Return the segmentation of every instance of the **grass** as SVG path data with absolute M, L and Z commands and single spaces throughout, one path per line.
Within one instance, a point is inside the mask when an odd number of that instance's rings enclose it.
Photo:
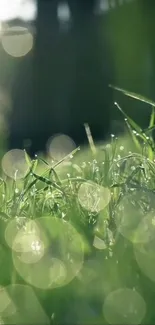
M 11 303 L 15 302 L 18 307 L 20 301 L 16 284 L 18 284 L 23 295 L 27 298 L 26 287 L 34 290 L 27 295 L 33 305 L 40 304 L 35 315 L 27 318 L 27 323 L 37 323 L 42 316 L 42 323 L 69 324 L 104 324 L 108 322 L 114 324 L 122 323 L 133 324 L 153 324 L 155 320 L 155 315 L 153 306 L 155 273 L 154 266 L 155 256 L 153 256 L 155 207 L 155 149 L 153 137 L 153 131 L 155 127 L 155 103 L 141 96 L 116 88 L 124 94 L 145 102 L 152 106 L 152 111 L 148 128 L 144 130 L 124 112 L 118 103 L 114 103 L 124 116 L 128 132 L 124 137 L 118 138 L 112 135 L 108 144 L 95 145 L 88 124 L 85 125 L 89 147 L 84 149 L 76 149 L 60 161 L 50 163 L 47 158 L 37 157 L 32 161 L 25 151 L 28 172 L 25 177 L 19 180 L 15 176 L 13 180 L 3 174 L 0 180 L 0 223 L 1 227 L 0 264 L 1 268 L 0 283 L 12 297 Z M 72 277 L 63 282 L 63 275 L 49 287 L 45 286 L 44 291 L 42 285 L 34 285 L 35 281 L 43 281 L 47 262 L 49 270 L 48 258 L 44 260 L 45 265 L 32 263 L 36 271 L 36 279 L 30 280 L 24 272 L 31 273 L 29 266 L 18 262 L 21 250 L 14 252 L 13 241 L 15 236 L 22 231 L 24 222 L 28 223 L 30 227 L 36 224 L 47 245 L 49 257 L 49 248 L 61 242 L 59 254 L 54 250 L 54 261 L 58 258 L 67 264 L 67 271 Z M 8 306 L 0 311 L 4 323 L 23 323 L 24 307 L 20 305 L 21 313 L 11 312 Z M 112 292 L 119 295 L 113 302 L 119 302 L 127 314 L 115 313 L 119 306 L 111 307 L 108 297 Z M 59 265 L 55 264 L 52 270 L 54 279 L 62 266 L 59 261 Z M 127 309 L 133 300 L 136 307 L 136 316 Z M 73 257 L 71 261 L 66 261 L 67 249 Z M 6 238 L 7 230 L 10 223 L 9 237 Z M 127 287 L 129 291 L 116 291 Z M 34 292 L 36 297 L 29 298 Z M 39 272 L 42 272 L 42 278 L 39 278 Z M 12 248 L 7 245 L 11 241 Z M 128 306 L 124 303 L 129 299 Z M 67 238 L 72 238 L 70 244 Z M 141 306 L 146 312 L 142 313 Z M 28 250 L 23 254 L 29 254 Z

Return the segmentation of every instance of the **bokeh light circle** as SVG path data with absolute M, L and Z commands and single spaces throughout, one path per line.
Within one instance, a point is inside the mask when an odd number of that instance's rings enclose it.
M 20 229 L 21 230 L 24 232 L 25 232 L 26 228 L 26 223 L 30 220 L 24 217 L 19 217 L 18 219 L 16 218 L 13 219 L 8 222 L 5 231 L 5 240 L 8 245 L 12 250 L 13 246 L 13 243 Z
M 20 220 L 21 221 L 17 221 L 16 219 L 11 220 L 8 224 L 5 230 L 5 239 L 9 247 L 17 253 L 18 253 L 18 258 L 25 263 L 35 263 L 40 259 L 41 259 L 44 254 L 44 249 L 45 249 L 43 241 L 43 239 L 41 236 L 39 229 L 36 224 L 35 221 L 31 220 L 25 218 L 24 221 Z
M 72 152 L 76 147 L 76 146 L 73 140 L 68 136 L 64 134 L 57 134 L 49 139 L 47 143 L 47 147 L 48 155 L 55 160 L 59 161 Z
M 52 258 L 51 260 L 50 273 L 50 284 L 55 286 L 56 283 L 58 287 L 59 286 L 63 285 L 64 282 L 67 277 L 67 270 L 64 263 L 60 260 L 56 258 Z
M 93 246 L 97 249 L 102 250 L 107 248 L 107 246 L 104 240 L 103 240 L 97 236 L 94 237 Z
M 111 198 L 111 194 L 109 189 L 101 186 L 93 182 L 85 182 L 80 185 L 78 193 L 78 198 L 79 202 L 83 208 L 89 211 L 94 212 L 98 212 L 104 209 L 109 203 Z
M 31 251 L 25 252 L 21 252 L 18 254 L 18 258 L 19 258 L 21 262 L 28 264 L 32 264 L 37 262 L 41 259 L 44 254 L 44 247 L 43 243 L 39 243 L 39 246 L 37 243 L 38 248 L 39 249 L 35 250 L 32 248 L 31 247 Z M 33 247 L 33 242 L 32 245 Z
M 142 272 L 152 281 L 155 282 L 155 235 L 154 238 L 151 240 L 149 242 L 136 245 L 134 245 L 134 249 L 135 257 L 137 263 Z
M 27 28 L 19 26 L 15 26 L 11 27 L 8 27 L 2 37 L 2 45 L 5 51 L 10 55 L 14 57 L 20 57 L 24 56 L 32 49 L 33 45 L 33 37 L 31 33 L 29 32 Z
M 32 264 L 30 259 L 25 263 L 20 253 L 14 250 L 12 252 L 13 260 L 16 270 L 25 281 L 34 286 L 43 289 L 49 289 L 65 285 L 69 283 L 79 272 L 83 264 L 84 246 L 81 237 L 73 226 L 68 222 L 58 218 L 52 217 L 42 217 L 34 220 L 40 232 L 40 236 L 44 246 L 44 254 L 37 262 Z
M 140 324 L 144 317 L 146 312 L 146 304 L 143 298 L 137 291 L 127 288 L 122 288 L 117 290 L 110 293 L 106 298 L 104 302 L 103 309 L 103 313 L 105 318 L 108 322 L 110 324 L 118 324 L 122 325 L 126 324 L 127 325 L 129 324 L 136 325 Z
M 140 243 L 145 243 L 150 241 L 155 235 L 155 228 L 152 224 L 152 221 L 155 215 L 154 213 L 155 205 L 155 195 L 152 193 L 134 189 L 133 191 L 128 193 L 124 195 L 116 207 L 114 212 L 115 222 L 118 230 L 122 235 L 133 243 L 137 244 Z
M 2 159 L 2 168 L 4 173 L 11 178 L 16 179 L 21 179 L 25 177 L 27 173 L 29 168 L 25 158 L 25 154 L 24 150 L 18 149 L 12 149 L 5 154 Z

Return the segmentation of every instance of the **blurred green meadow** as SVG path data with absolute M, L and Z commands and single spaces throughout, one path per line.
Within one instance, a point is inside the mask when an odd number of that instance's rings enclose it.
M 143 101 L 152 107 L 152 111 L 148 128 L 144 130 L 123 111 L 119 104 L 115 103 L 116 108 L 120 110 L 124 117 L 125 132 L 118 139 L 113 133 L 107 143 L 94 143 L 89 125 L 84 125 L 88 141 L 88 146 L 84 148 L 76 148 L 71 140 L 62 134 L 51 140 L 47 156 L 40 154 L 36 155 L 35 159 L 31 159 L 24 150 L 16 149 L 6 152 L 3 156 L 1 162 L 0 197 L 0 316 L 1 324 L 133 324 L 154 324 L 155 318 L 154 302 L 155 298 L 155 190 L 155 146 L 153 136 L 153 131 L 155 127 L 155 103 L 136 94 L 117 88 L 123 94 L 136 100 Z

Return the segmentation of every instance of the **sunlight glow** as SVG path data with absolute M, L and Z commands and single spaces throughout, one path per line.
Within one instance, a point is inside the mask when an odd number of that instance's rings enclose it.
M 155 253 L 154 255 L 155 249 L 155 236 L 147 243 L 143 243 L 136 245 L 134 245 L 134 248 L 135 258 L 141 270 L 151 281 L 155 282 Z
M 9 221 L 7 224 L 5 231 L 5 240 L 8 246 L 12 249 L 14 240 L 17 235 L 17 234 L 19 231 L 20 230 L 26 230 L 26 223 L 30 222 L 28 221 L 30 220 L 24 217 L 18 217 L 20 218 L 15 218 Z
M 107 245 L 106 245 L 104 240 L 100 239 L 97 235 L 96 237 L 95 235 L 93 245 L 96 249 L 102 250 L 107 248 Z
M 65 221 L 62 219 L 55 218 L 50 216 L 51 217 L 43 217 L 35 219 L 35 222 L 40 232 L 40 237 L 42 242 L 45 250 L 43 255 L 41 249 L 41 256 L 38 249 L 35 255 L 35 259 L 34 261 L 32 255 L 24 251 L 21 255 L 17 251 L 17 247 L 13 246 L 12 254 L 13 258 L 13 262 L 15 267 L 17 271 L 24 279 L 28 283 L 38 288 L 45 289 L 50 289 L 66 285 L 77 275 L 81 268 L 83 264 L 83 243 L 81 237 L 70 223 Z M 31 247 L 31 253 L 32 251 L 32 240 L 24 243 L 26 251 Z M 40 248 L 40 244 L 35 246 L 33 242 L 33 246 Z M 16 237 L 18 239 L 18 233 Z M 18 241 L 15 243 L 18 244 Z
M 146 312 L 146 304 L 144 300 L 140 294 L 136 291 L 131 289 L 126 288 L 122 288 L 112 292 L 106 297 L 103 308 L 103 312 L 106 319 L 109 324 L 125 324 L 127 325 L 132 324 L 136 325 L 140 324 L 144 317 Z
M 47 143 L 47 150 L 50 157 L 57 161 L 59 161 L 72 152 L 76 147 L 76 146 L 73 140 L 68 136 L 64 134 L 57 134 L 49 139 Z
M 39 230 L 36 224 L 33 220 L 30 220 L 25 218 L 19 228 L 19 224 L 17 220 L 15 219 L 11 220 L 8 224 L 5 231 L 5 239 L 9 247 L 17 253 L 18 253 L 18 258 L 24 263 L 35 263 L 39 261 L 42 257 L 44 254 L 44 244 L 42 238 L 41 238 Z M 21 219 L 23 218 L 18 218 Z
M 96 15 L 97 14 L 101 14 L 109 10 L 109 4 L 108 0 L 98 0 L 97 3 L 95 10 Z
M 116 208 L 115 213 L 115 221 L 118 231 L 126 238 L 135 244 L 145 243 L 149 243 L 154 238 L 155 234 L 155 226 L 153 226 L 154 215 L 155 199 L 155 195 L 151 193 L 145 193 L 141 190 L 135 190 L 130 193 L 126 194 L 120 201 Z
M 33 37 L 31 33 L 29 32 L 27 28 L 22 27 L 18 26 L 14 26 L 6 29 L 5 32 L 2 37 L 2 45 L 5 51 L 6 52 L 10 55 L 14 57 L 20 57 L 24 56 L 32 49 L 33 45 Z
M 58 5 L 57 10 L 57 17 L 59 21 L 63 23 L 67 23 L 69 22 L 71 18 L 71 14 L 69 6 L 67 2 L 62 2 L 61 4 L 61 1 Z
M 36 0 L 0 0 L 0 21 L 7 21 L 12 20 L 17 18 L 20 19 L 27 21 L 30 21 L 35 19 L 37 14 L 37 4 Z
M 67 270 L 64 263 L 60 260 L 56 258 L 52 258 L 51 261 L 52 262 L 50 268 L 50 276 L 49 274 L 50 280 L 50 286 L 56 285 L 59 286 L 63 285 L 63 284 L 67 277 Z
M 11 178 L 16 179 L 20 179 L 25 177 L 27 173 L 28 169 L 28 166 L 26 161 L 25 156 L 24 150 L 16 149 L 12 149 L 5 154 L 2 159 L 2 168 L 4 173 Z
M 93 182 L 85 182 L 81 184 L 78 192 L 78 196 L 79 202 L 83 208 L 89 211 L 94 212 L 98 212 L 104 209 L 108 204 L 110 202 L 111 196 L 110 190 L 107 188 L 100 186 L 97 184 Z

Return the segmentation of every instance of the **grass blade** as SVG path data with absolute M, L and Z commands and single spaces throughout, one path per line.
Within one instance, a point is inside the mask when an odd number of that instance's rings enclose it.
M 136 131 L 141 139 L 149 146 L 149 157 L 153 157 L 152 156 L 154 149 L 154 143 L 151 138 L 152 137 L 148 137 L 139 126 L 139 125 L 130 118 L 122 109 L 116 101 L 115 103 L 114 103 L 127 120 L 126 122 L 128 122 L 131 128 L 132 129 Z
M 134 130 L 139 134 L 140 134 L 143 140 L 146 140 L 144 134 L 143 136 L 143 132 L 142 130 L 137 123 L 132 120 L 122 109 L 117 102 L 114 103 L 116 106 L 127 120 L 132 129 Z
M 152 110 L 151 116 L 150 118 L 149 129 L 151 129 L 149 136 L 150 138 L 151 143 L 152 141 L 152 146 L 154 146 L 154 141 L 152 131 L 154 130 L 155 126 L 155 109 L 153 105 Z M 152 151 L 150 147 L 149 150 L 148 155 L 150 160 L 153 160 L 154 156 L 154 154 L 153 149 Z
M 155 108 L 153 107 L 152 106 L 152 111 L 150 119 L 149 127 L 144 129 L 143 132 L 147 133 L 151 133 L 155 128 Z
M 54 164 L 53 169 L 60 165 L 60 164 L 71 157 L 80 150 L 80 147 L 76 147 L 78 148 L 75 148 L 72 152 L 68 154 L 63 158 L 61 160 Z
M 108 86 L 118 91 L 123 93 L 123 94 L 127 96 L 135 99 L 150 105 L 154 107 L 155 107 L 155 102 L 141 95 L 137 94 L 133 92 L 130 92 L 124 89 L 111 85 Z
M 150 119 L 149 128 L 154 127 L 155 127 L 155 109 L 153 105 L 152 110 L 152 111 Z
M 90 147 L 91 150 L 94 155 L 96 154 L 96 150 L 95 146 L 91 132 L 90 128 L 88 124 L 89 123 L 84 123 L 84 125 L 87 137 Z
M 137 137 L 135 133 L 133 133 L 133 131 L 129 123 L 128 124 L 128 120 L 124 121 L 126 122 L 129 132 L 134 143 L 139 152 L 141 151 L 141 146 L 140 142 Z
M 24 148 L 25 158 L 25 159 L 29 167 L 30 169 L 32 164 L 32 163 L 30 158 L 27 153 L 25 149 Z
M 155 128 L 155 124 L 154 126 L 144 129 L 143 132 L 147 133 L 152 132 Z

